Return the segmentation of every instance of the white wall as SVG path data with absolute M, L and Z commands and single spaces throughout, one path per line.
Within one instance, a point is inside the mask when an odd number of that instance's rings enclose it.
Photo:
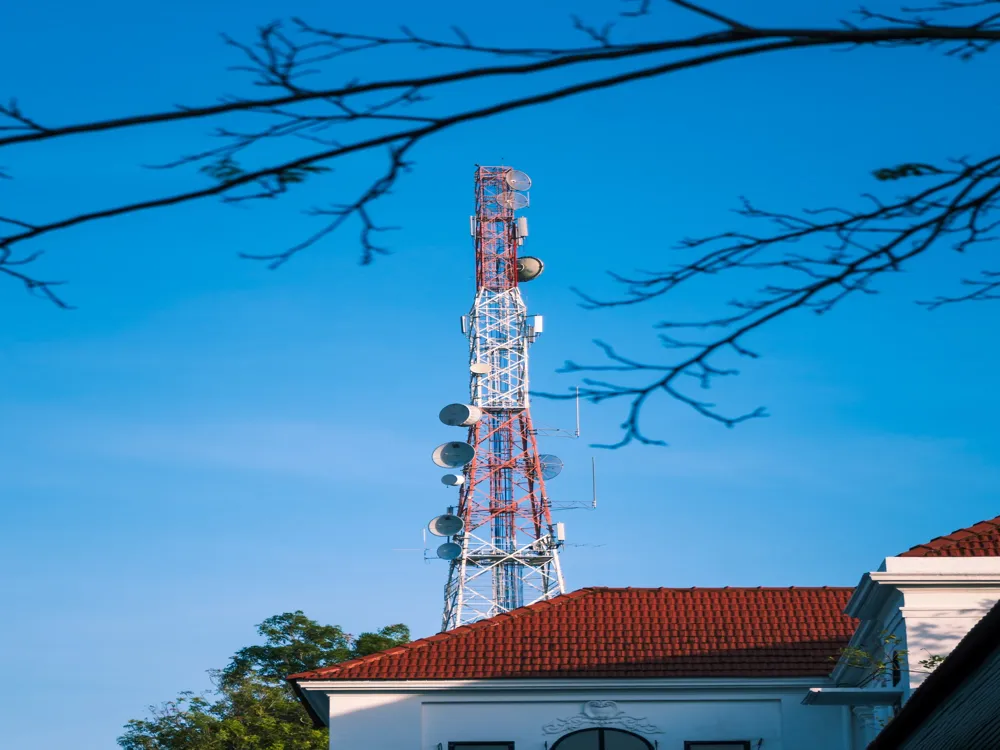
M 1000 598 L 1000 557 L 889 557 L 878 570 L 864 575 L 845 611 L 862 621 L 850 645 L 872 654 L 876 659 L 882 656 L 882 645 L 886 634 L 894 634 L 899 641 L 893 647 L 905 653 L 902 678 L 898 686 L 903 692 L 903 703 L 928 675 L 927 669 L 919 663 L 932 655 L 946 656 Z M 875 707 L 870 709 L 860 708 L 853 712 L 852 722 L 856 746 L 863 748 L 891 716 L 891 708 Z M 840 685 L 863 685 L 870 688 L 891 687 L 891 673 L 880 680 L 871 680 L 870 672 L 839 667 L 833 674 L 833 679 Z
M 894 557 L 886 559 L 880 571 L 871 575 L 881 586 L 890 586 L 899 595 L 891 597 L 891 604 L 881 615 L 882 626 L 902 633 L 907 651 L 908 680 L 906 686 L 912 692 L 927 676 L 926 668 L 918 663 L 932 655 L 946 656 L 1000 598 L 1000 557 Z
M 740 685 L 719 686 L 725 681 L 676 681 L 685 687 L 666 687 L 672 681 L 658 680 L 656 689 L 593 687 L 572 690 L 573 680 L 562 680 L 562 689 L 542 689 L 520 686 L 505 690 L 503 681 L 490 681 L 444 689 L 419 690 L 370 692 L 377 685 L 367 682 L 359 693 L 340 687 L 328 696 L 332 750 L 428 750 L 447 749 L 449 741 L 515 741 L 517 750 L 542 750 L 573 729 L 546 733 L 545 725 L 579 716 L 586 701 L 612 700 L 629 719 L 644 720 L 649 724 L 635 731 L 663 750 L 683 750 L 685 740 L 751 740 L 754 750 L 760 740 L 760 750 L 852 750 L 847 708 L 800 705 L 807 688 L 823 684 L 824 680 L 754 681 L 746 680 Z M 753 682 L 772 683 L 763 687 L 753 687 Z M 620 723 L 608 723 L 609 727 L 628 728 Z M 584 723 L 579 728 L 597 725 Z
M 648 721 L 659 731 L 637 731 L 663 750 L 682 750 L 684 740 L 745 739 L 761 750 L 862 750 L 876 732 L 886 710 L 800 705 L 808 688 L 835 684 L 827 680 L 562 680 L 464 682 L 314 683 L 307 688 L 315 710 L 330 716 L 331 750 L 436 750 L 452 741 L 514 740 L 517 750 L 544 750 L 560 737 L 543 729 L 553 721 L 579 715 L 585 701 L 612 699 L 627 716 Z M 897 649 L 908 651 L 902 681 L 905 700 L 927 675 L 919 662 L 934 654 L 947 655 L 1000 597 L 1000 558 L 887 558 L 879 570 L 866 575 L 847 610 L 864 621 L 852 644 L 877 654 L 885 631 L 898 635 Z M 858 684 L 847 670 L 833 673 L 838 684 Z

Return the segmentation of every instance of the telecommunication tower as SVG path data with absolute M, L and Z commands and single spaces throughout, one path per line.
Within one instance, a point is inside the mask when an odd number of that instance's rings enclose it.
M 458 504 L 431 521 L 428 528 L 433 535 L 450 538 L 437 549 L 437 556 L 449 562 L 442 626 L 444 631 L 561 594 L 565 589 L 558 554 L 564 540 L 563 524 L 553 524 L 544 482 L 560 473 L 563 464 L 554 456 L 539 455 L 529 408 L 528 385 L 528 349 L 542 331 L 542 316 L 528 316 L 518 284 L 539 277 L 544 265 L 536 258 L 517 254 L 528 235 L 527 219 L 516 212 L 528 206 L 529 176 L 509 167 L 477 167 L 475 174 L 475 215 L 470 218 L 470 230 L 475 242 L 476 299 L 468 316 L 462 318 L 462 329 L 469 339 L 470 402 L 451 404 L 441 410 L 440 419 L 446 425 L 468 428 L 467 440 L 444 443 L 432 453 L 436 465 L 457 470 L 442 477 L 443 484 L 459 488 Z

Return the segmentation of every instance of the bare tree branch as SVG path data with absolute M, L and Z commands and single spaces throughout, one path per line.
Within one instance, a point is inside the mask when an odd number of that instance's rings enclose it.
M 683 0 L 668 0 L 673 4 L 714 21 L 718 22 L 733 29 L 742 31 L 750 28 L 749 26 L 703 6 Z
M 361 223 L 360 243 L 363 251 L 362 264 L 370 264 L 376 255 L 389 253 L 387 249 L 374 244 L 373 235 L 379 232 L 391 231 L 399 228 L 378 225 L 372 220 L 368 206 L 390 192 L 401 172 L 409 171 L 411 164 L 404 159 L 406 153 L 416 140 L 411 139 L 400 146 L 391 148 L 389 152 L 390 164 L 386 173 L 372 185 L 353 203 L 336 205 L 326 208 L 315 208 L 308 213 L 313 216 L 334 216 L 333 220 L 324 227 L 303 241 L 279 253 L 260 255 L 241 253 L 241 257 L 252 259 L 268 261 L 268 268 L 276 269 L 296 255 L 335 231 L 350 218 L 357 216 Z
M 32 276 L 21 269 L 37 260 L 43 254 L 39 251 L 19 259 L 14 257 L 11 250 L 0 245 L 0 274 L 21 283 L 28 293 L 42 298 L 63 309 L 73 309 L 70 305 L 56 293 L 55 288 L 64 282 L 48 281 Z
M 1000 0 L 947 0 L 928 8 L 903 9 L 896 15 L 860 9 L 861 25 L 846 21 L 829 28 L 767 28 L 724 15 L 694 0 L 668 0 L 663 6 L 712 24 L 710 32 L 624 43 L 612 39 L 614 23 L 592 24 L 573 18 L 573 28 L 589 40 L 581 46 L 502 47 L 476 44 L 464 30 L 452 26 L 446 38 L 425 37 L 403 26 L 397 35 L 362 34 L 317 28 L 295 18 L 289 30 L 278 23 L 265 24 L 250 43 L 223 37 L 241 59 L 232 69 L 247 75 L 264 96 L 222 98 L 218 103 L 56 126 L 27 115 L 15 100 L 0 106 L 0 148 L 36 146 L 52 140 L 192 121 L 215 122 L 215 143 L 193 153 L 166 158 L 156 169 L 196 167 L 211 185 L 42 220 L 10 216 L 0 217 L 0 273 L 60 307 L 69 307 L 54 291 L 59 284 L 34 277 L 27 271 L 41 253 L 16 250 L 44 236 L 96 221 L 218 196 L 226 204 L 278 199 L 306 181 L 325 179 L 344 158 L 385 149 L 389 162 L 354 198 L 310 209 L 306 215 L 326 221 L 303 239 L 276 253 L 240 253 L 275 268 L 356 220 L 364 264 L 389 250 L 377 242 L 378 235 L 394 228 L 379 223 L 373 209 L 411 168 L 413 154 L 424 140 L 458 125 L 579 95 L 712 64 L 794 49 L 923 46 L 965 59 L 981 55 L 1000 42 L 1000 12 L 990 12 Z M 890 200 L 865 193 L 862 208 L 829 207 L 797 212 L 762 210 L 745 200 L 737 214 L 747 227 L 767 224 L 771 231 L 736 230 L 683 241 L 679 247 L 696 257 L 668 269 L 611 275 L 622 291 L 610 300 L 579 292 L 584 307 L 598 308 L 656 302 L 695 279 L 722 274 L 763 274 L 763 281 L 711 319 L 683 322 L 664 320 L 657 325 L 660 342 L 668 355 L 666 363 L 644 363 L 598 341 L 604 363 L 585 365 L 568 362 L 563 370 L 572 373 L 614 373 L 634 379 L 629 385 L 588 378 L 580 395 L 594 402 L 622 399 L 629 405 L 619 446 L 633 441 L 660 444 L 639 425 L 642 409 L 660 394 L 728 427 L 765 415 L 763 408 L 733 415 L 688 391 L 689 384 L 705 391 L 719 379 L 738 374 L 725 360 L 758 357 L 746 342 L 753 332 L 794 310 L 825 313 L 850 296 L 875 293 L 877 280 L 942 247 L 969 254 L 993 242 L 1000 222 L 1000 155 L 984 159 L 937 165 L 915 162 L 875 170 L 874 177 L 883 184 L 929 183 L 921 190 Z M 328 64 L 386 49 L 417 50 L 460 56 L 491 55 L 501 64 L 454 68 L 440 73 L 331 84 Z M 556 71 L 577 76 L 573 82 L 547 86 L 538 93 L 457 108 L 431 106 L 430 96 L 472 80 L 538 79 Z M 930 309 L 962 301 L 994 300 L 1000 295 L 1000 271 L 983 270 L 978 277 L 960 279 L 961 293 L 921 302 Z M 625 0 L 623 19 L 653 15 L 653 0 Z M 279 160 L 258 146 L 279 142 L 295 146 Z M 966 23 L 942 24 L 934 16 L 939 13 Z M 695 335 L 677 337 L 675 329 L 693 329 Z
M 993 44 L 1000 40 L 1000 30 L 990 23 L 985 27 L 976 24 L 968 26 L 908 26 L 873 29 L 767 29 L 741 28 L 687 38 L 609 47 L 602 45 L 581 51 L 555 52 L 553 58 L 534 63 L 476 68 L 432 76 L 375 82 L 366 84 L 354 83 L 330 89 L 305 90 L 267 99 L 238 99 L 214 105 L 195 107 L 180 107 L 176 110 L 54 127 L 45 127 L 35 124 L 19 115 L 15 118 L 29 131 L 0 139 L 0 147 L 85 133 L 91 133 L 192 119 L 201 119 L 233 112 L 254 110 L 310 101 L 343 97 L 394 89 L 419 89 L 493 76 L 524 75 L 576 65 L 619 60 L 658 53 L 686 50 L 709 46 L 729 46 L 772 40 L 787 40 L 789 44 L 759 45 L 754 53 L 808 46 L 874 45 L 881 43 L 906 44 L 925 44 L 937 42 L 974 42 Z M 489 48 L 471 48 L 471 51 L 490 51 Z M 9 114 L 5 108 L 0 113 Z
M 778 230 L 762 234 L 728 232 L 682 242 L 681 249 L 703 251 L 695 260 L 663 272 L 648 271 L 634 277 L 613 276 L 626 290 L 622 297 L 603 301 L 580 292 L 584 306 L 592 309 L 640 303 L 664 297 L 694 279 L 746 271 L 764 273 L 767 282 L 746 298 L 729 302 L 732 312 L 710 319 L 685 322 L 662 321 L 656 326 L 665 332 L 679 329 L 720 330 L 718 335 L 699 342 L 683 342 L 664 332 L 660 338 L 665 349 L 686 351 L 669 364 L 650 365 L 624 357 L 603 343 L 599 345 L 611 365 L 581 365 L 568 361 L 562 372 L 657 372 L 655 379 L 631 387 L 588 379 L 578 395 L 594 403 L 623 398 L 630 402 L 621 441 L 608 447 L 619 447 L 634 440 L 645 444 L 663 444 L 643 431 L 639 421 L 642 410 L 652 396 L 661 393 L 728 427 L 766 414 L 762 408 L 734 416 L 721 413 L 713 404 L 691 396 L 679 387 L 684 379 L 694 379 L 702 389 L 708 389 L 716 378 L 738 374 L 734 369 L 713 365 L 714 359 L 727 352 L 754 359 L 758 355 L 743 343 L 749 334 L 792 311 L 807 310 L 822 315 L 853 294 L 876 294 L 873 283 L 887 273 L 901 271 L 908 262 L 941 246 L 961 253 L 997 239 L 993 233 L 1000 225 L 1000 158 L 1000 154 L 976 163 L 959 163 L 947 169 L 913 164 L 876 172 L 883 179 L 942 176 L 933 186 L 887 205 L 868 195 L 873 208 L 858 211 L 836 208 L 808 210 L 799 215 L 761 210 L 746 201 L 738 213 L 749 220 L 768 222 Z M 968 294 L 921 303 L 932 309 L 951 302 L 998 299 L 1000 273 L 984 271 L 981 278 L 961 282 L 973 289 Z M 818 245 L 813 251 L 791 251 L 805 240 Z M 555 398 L 574 397 L 542 393 Z
M 273 166 L 229 176 L 213 186 L 158 198 L 134 202 L 76 215 L 51 222 L 33 225 L 30 230 L 0 238 L 0 247 L 10 247 L 55 231 L 94 221 L 156 208 L 176 205 L 229 192 L 238 187 L 253 184 L 322 162 L 397 142 L 417 141 L 455 125 L 588 92 L 661 75 L 678 70 L 778 49 L 809 46 L 816 43 L 805 41 L 786 41 L 728 50 L 599 79 L 440 118 L 425 126 L 404 131 L 399 131 L 314 153 Z M 276 191 L 268 189 L 262 197 L 273 197 Z

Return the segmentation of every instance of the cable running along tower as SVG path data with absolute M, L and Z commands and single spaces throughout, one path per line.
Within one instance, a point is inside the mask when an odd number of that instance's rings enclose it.
M 539 454 L 529 408 L 528 385 L 528 349 L 542 331 L 542 316 L 528 316 L 518 285 L 540 275 L 543 265 L 537 258 L 517 255 L 528 234 L 526 217 L 517 217 L 517 211 L 528 206 L 529 176 L 508 167 L 479 167 L 475 174 L 475 215 L 470 218 L 470 230 L 475 242 L 476 297 L 469 315 L 462 318 L 462 328 L 469 341 L 470 402 L 451 404 L 442 409 L 439 419 L 447 425 L 468 428 L 467 440 L 444 443 L 434 451 L 433 460 L 439 466 L 456 470 L 442 478 L 443 484 L 459 488 L 458 504 L 430 522 L 430 533 L 450 538 L 438 548 L 437 556 L 449 561 L 442 626 L 443 631 L 553 597 L 565 591 L 558 557 L 563 538 L 562 524 L 553 524 L 544 484 L 563 468 L 558 458 Z

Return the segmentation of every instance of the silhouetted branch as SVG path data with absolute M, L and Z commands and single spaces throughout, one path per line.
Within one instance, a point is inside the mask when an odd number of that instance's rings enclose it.
M 901 271 L 908 262 L 940 246 L 962 253 L 998 238 L 993 233 L 1000 225 L 1000 155 L 974 163 L 960 162 L 946 168 L 909 164 L 875 173 L 882 180 L 937 176 L 936 184 L 888 205 L 869 195 L 870 209 L 825 208 L 794 214 L 762 210 L 745 201 L 737 213 L 749 221 L 763 221 L 777 230 L 758 234 L 731 232 L 682 241 L 680 249 L 701 251 L 693 261 L 662 272 L 646 271 L 632 277 L 611 274 L 626 292 L 621 298 L 602 300 L 580 293 L 585 308 L 630 305 L 666 296 L 693 279 L 735 272 L 763 272 L 767 281 L 748 296 L 727 303 L 732 312 L 710 319 L 682 322 L 670 320 L 656 324 L 662 330 L 690 329 L 722 331 L 718 336 L 698 342 L 676 340 L 671 334 L 660 334 L 664 348 L 686 352 L 668 364 L 651 365 L 621 356 L 605 344 L 598 344 L 611 365 L 567 363 L 562 372 L 660 372 L 652 381 L 629 387 L 587 379 L 579 396 L 595 403 L 624 398 L 630 402 L 622 439 L 614 448 L 635 440 L 644 443 L 661 444 L 641 430 L 639 419 L 642 408 L 654 394 L 662 393 L 727 426 L 765 415 L 761 408 L 734 417 L 721 413 L 710 403 L 690 396 L 678 388 L 684 378 L 693 378 L 702 389 L 709 388 L 715 378 L 737 374 L 737 370 L 715 366 L 714 359 L 727 352 L 754 359 L 757 355 L 742 343 L 751 332 L 792 311 L 807 310 L 822 315 L 851 295 L 877 293 L 873 285 L 883 274 Z M 980 279 L 961 282 L 973 290 L 961 296 L 939 297 L 923 304 L 932 309 L 951 302 L 998 299 L 1000 272 L 983 271 Z M 797 249 L 810 240 L 815 250 Z
M 41 251 L 30 254 L 19 259 L 14 257 L 10 249 L 0 245 L 0 275 L 19 282 L 29 294 L 41 297 L 63 309 L 72 309 L 72 307 L 56 293 L 55 288 L 63 283 L 58 281 L 47 281 L 36 277 L 23 271 L 22 268 L 34 262 L 42 255 Z
M 989 301 L 1000 300 L 1000 272 L 983 270 L 979 279 L 962 279 L 961 284 L 968 287 L 972 287 L 972 291 L 962 295 L 952 296 L 939 296 L 929 301 L 923 301 L 917 302 L 931 310 L 947 304 L 970 301 Z
M 361 222 L 360 243 L 363 251 L 362 264 L 369 264 L 377 254 L 386 254 L 390 252 L 385 248 L 374 244 L 373 235 L 380 232 L 396 230 L 400 227 L 380 226 L 374 222 L 369 211 L 370 205 L 391 191 L 401 173 L 409 171 L 411 164 L 404 159 L 405 154 L 416 141 L 410 140 L 402 145 L 389 149 L 390 165 L 386 173 L 370 187 L 353 203 L 333 205 L 327 208 L 314 208 L 307 213 L 312 216 L 334 216 L 333 220 L 303 241 L 279 253 L 260 255 L 241 253 L 241 257 L 267 261 L 270 269 L 278 268 L 300 252 L 306 249 L 338 229 L 344 222 L 353 217 L 357 217 Z
M 25 270 L 39 254 L 14 255 L 21 245 L 81 224 L 217 196 L 226 204 L 278 199 L 306 181 L 332 179 L 340 159 L 387 148 L 389 165 L 349 200 L 311 209 L 306 215 L 326 222 L 300 242 L 275 253 L 240 253 L 275 268 L 355 220 L 358 225 L 363 264 L 388 251 L 375 238 L 392 227 L 379 223 L 372 210 L 411 168 L 412 155 L 423 140 L 462 124 L 595 91 L 712 64 L 793 49 L 922 46 L 944 46 L 946 54 L 969 58 L 1000 42 L 1000 13 L 989 13 L 998 0 L 946 0 L 933 7 L 904 10 L 895 16 L 861 9 L 861 22 L 882 24 L 868 29 L 847 21 L 830 28 L 769 28 L 724 15 L 694 0 L 668 0 L 663 5 L 712 25 L 708 32 L 625 43 L 613 39 L 614 23 L 592 24 L 573 18 L 573 28 L 588 39 L 582 46 L 501 47 L 476 44 L 467 32 L 453 26 L 444 38 L 424 36 L 404 27 L 395 35 L 360 34 L 316 28 L 297 18 L 288 30 L 279 23 L 264 25 L 250 43 L 223 37 L 242 59 L 233 69 L 246 74 L 263 97 L 225 97 L 216 103 L 95 121 L 53 125 L 27 115 L 15 100 L 0 107 L 0 148 L 35 147 L 52 140 L 196 120 L 214 122 L 215 143 L 195 153 L 166 159 L 157 169 L 196 168 L 209 185 L 45 220 L 0 217 L 0 273 L 64 308 L 51 283 L 31 277 Z M 738 213 L 746 223 L 767 225 L 771 231 L 729 231 L 680 243 L 695 259 L 666 270 L 612 275 L 624 292 L 612 300 L 581 293 L 584 306 L 595 308 L 652 302 L 696 278 L 732 272 L 765 274 L 761 283 L 714 318 L 691 322 L 663 321 L 658 326 L 662 347 L 676 356 L 665 364 L 640 362 L 600 342 L 606 364 L 567 364 L 566 371 L 632 373 L 651 382 L 630 386 L 589 379 L 580 395 L 594 402 L 625 398 L 630 403 L 619 446 L 634 440 L 658 444 L 639 427 L 641 410 L 653 396 L 663 394 L 727 426 L 764 415 L 762 408 L 733 416 L 684 390 L 689 383 L 703 390 L 738 371 L 717 361 L 721 356 L 757 357 L 745 341 L 752 332 L 793 310 L 806 309 L 821 315 L 851 295 L 875 293 L 875 281 L 940 245 L 967 252 L 996 238 L 1000 156 L 973 163 L 959 162 L 944 166 L 912 162 L 874 172 L 881 183 L 920 179 L 934 182 L 928 189 L 891 201 L 866 193 L 862 208 L 831 207 L 797 212 L 762 210 L 745 200 Z M 333 83 L 327 66 L 349 56 L 389 49 L 412 49 L 457 56 L 484 55 L 499 58 L 499 64 L 456 68 L 432 75 L 407 74 L 382 80 Z M 510 79 L 539 78 L 554 70 L 577 76 L 577 81 L 549 86 L 536 94 L 496 100 L 468 108 L 431 106 L 431 95 L 470 81 L 504 82 L 493 90 L 511 92 Z M 961 301 L 994 299 L 1000 291 L 998 271 L 983 271 L 979 278 L 962 280 L 964 294 L 938 297 L 923 304 L 930 308 Z M 627 0 L 621 18 L 650 17 L 654 12 L 653 0 Z M 260 145 L 278 141 L 293 147 L 279 159 Z M 695 329 L 705 336 L 674 337 L 677 328 Z M 966 23 L 942 24 L 933 17 L 937 12 Z M 609 75 L 605 63 L 631 66 Z
M 684 9 L 738 31 L 744 31 L 751 28 L 747 25 L 701 5 L 683 0 L 669 0 L 669 2 Z
M 346 155 L 370 150 L 377 147 L 397 143 L 416 143 L 433 134 L 455 125 L 588 92 L 660 75 L 678 70 L 778 49 L 811 45 L 809 41 L 787 41 L 727 50 L 558 88 L 547 92 L 435 119 L 421 127 L 381 135 L 306 155 L 280 164 L 251 171 L 244 171 L 224 156 L 218 166 L 219 182 L 210 187 L 147 200 L 123 204 L 95 211 L 83 213 L 52 222 L 35 224 L 32 229 L 0 238 L 0 247 L 8 248 L 46 234 L 89 222 L 142 211 L 185 203 L 203 198 L 229 193 L 235 188 L 250 185 L 262 187 L 262 191 L 228 199 L 272 198 L 286 191 L 290 181 L 286 178 L 321 162 L 327 162 Z M 196 156 L 183 159 L 179 164 L 200 159 Z
M 457 27 L 450 27 L 457 41 L 419 36 L 406 27 L 401 27 L 402 36 L 385 36 L 367 35 L 321 29 L 312 26 L 299 18 L 293 18 L 299 29 L 327 42 L 331 50 L 331 56 L 341 56 L 383 47 L 396 46 L 407 46 L 425 50 L 444 50 L 477 53 L 504 57 L 547 58 L 563 57 L 572 55 L 587 54 L 594 51 L 595 47 L 559 48 L 518 48 L 485 46 L 474 44 L 466 32 Z M 618 45 L 623 49 L 630 45 Z
M 871 29 L 852 27 L 823 29 L 795 28 L 757 28 L 738 26 L 725 31 L 667 40 L 610 46 L 603 44 L 588 48 L 526 50 L 440 44 L 430 45 L 429 40 L 419 39 L 424 46 L 449 47 L 472 52 L 521 56 L 544 55 L 547 59 L 531 63 L 474 68 L 425 77 L 411 77 L 363 84 L 356 82 L 328 89 L 303 89 L 291 83 L 298 74 L 287 69 L 288 52 L 269 51 L 264 58 L 247 45 L 235 45 L 248 55 L 253 65 L 236 69 L 260 73 L 257 85 L 285 87 L 290 93 L 277 97 L 261 99 L 236 99 L 213 105 L 197 107 L 181 107 L 170 111 L 54 127 L 44 127 L 28 120 L 17 110 L 16 118 L 28 132 L 0 138 L 0 146 L 82 134 L 192 119 L 200 119 L 231 113 L 396 89 L 421 89 L 488 77 L 532 74 L 556 69 L 715 46 L 734 46 L 757 42 L 783 40 L 790 43 L 772 46 L 762 45 L 750 54 L 804 46 L 824 46 L 894 44 L 923 44 L 952 42 L 994 44 L 1000 40 L 1000 29 L 995 21 L 956 26 L 907 24 Z M 264 44 L 273 44 L 275 38 L 285 43 L 288 38 L 265 31 L 260 32 Z M 384 39 L 378 46 L 387 46 L 400 40 Z M 303 27 L 312 33 L 318 33 L 309 26 Z M 684 7 L 693 8 L 695 4 L 683 3 Z M 308 59 L 310 64 L 322 58 Z M 702 15 L 710 13 L 702 7 Z

